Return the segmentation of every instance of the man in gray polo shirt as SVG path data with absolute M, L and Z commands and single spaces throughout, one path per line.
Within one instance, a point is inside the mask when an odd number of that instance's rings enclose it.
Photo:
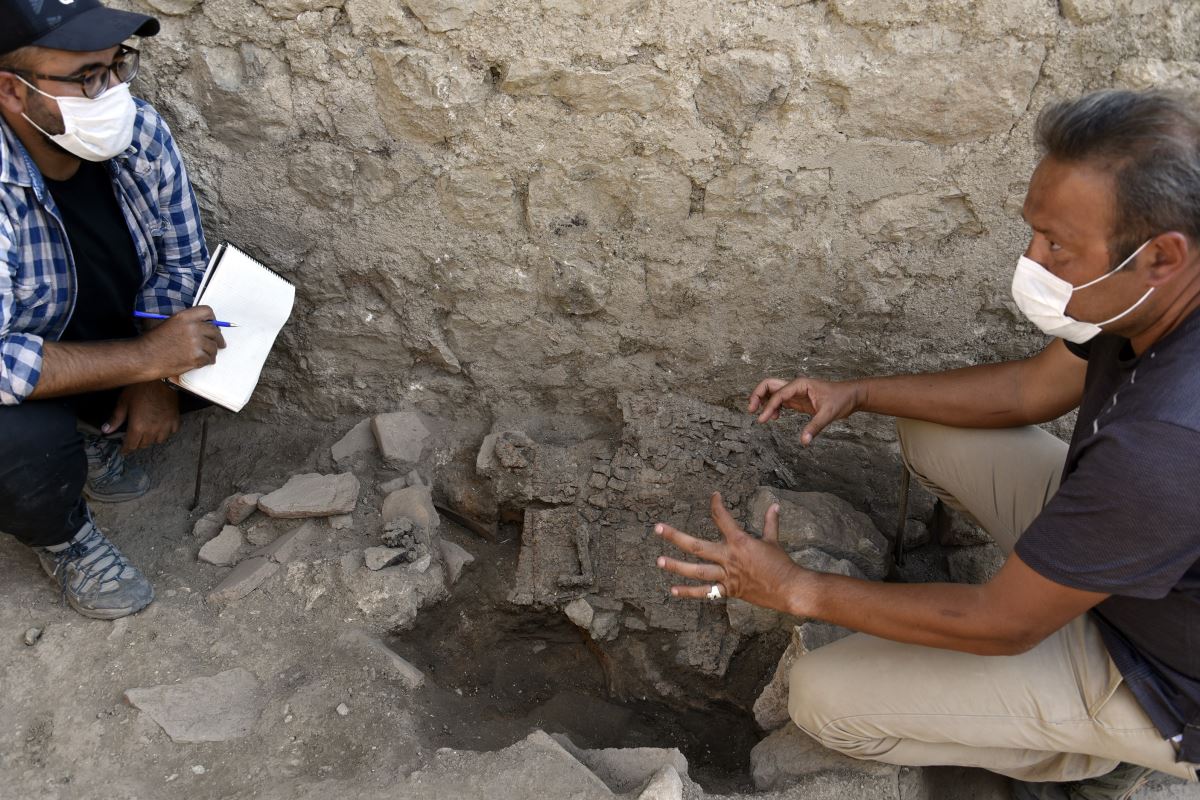
M 852 628 L 860 633 L 798 659 L 791 675 L 790 712 L 796 724 L 827 746 L 852 756 L 906 765 L 958 764 L 983 767 L 1013 777 L 1015 798 L 1126 798 L 1153 769 L 1195 781 L 1200 754 L 1200 378 L 1200 109 L 1194 99 L 1172 93 L 1111 91 L 1048 107 L 1040 117 L 1036 134 L 1044 156 L 1032 176 L 1023 211 L 1033 236 L 1013 275 L 1013 296 L 1019 308 L 1054 340 L 1032 358 L 932 374 L 837 382 L 765 379 L 750 397 L 750 410 L 766 423 L 786 408 L 813 416 L 801 436 L 805 445 L 829 423 L 859 410 L 896 416 L 904 461 L 921 484 L 980 523 L 1010 555 L 999 574 L 985 586 L 880 584 L 806 571 L 792 563 L 776 542 L 778 509 L 769 510 L 761 539 L 743 533 L 714 496 L 713 511 L 724 541 L 707 542 L 660 524 L 659 535 L 706 564 L 660 558 L 662 568 L 704 583 L 673 588 L 677 597 L 731 597 Z M 1078 408 L 1078 421 L 1069 445 L 1036 426 Z

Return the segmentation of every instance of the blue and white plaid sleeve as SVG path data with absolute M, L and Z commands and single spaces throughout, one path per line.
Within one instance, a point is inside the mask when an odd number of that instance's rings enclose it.
M 208 253 L 201 224 L 199 208 L 175 142 L 165 121 L 151 110 L 146 110 L 157 118 L 154 139 L 161 148 L 158 205 L 162 215 L 162 231 L 155 241 L 157 255 L 154 272 L 142 291 L 139 306 L 146 312 L 171 315 L 190 306 L 207 263 Z
M 0 405 L 18 405 L 32 393 L 40 378 L 43 356 L 43 338 L 37 335 L 11 332 L 15 309 L 15 298 L 13 292 L 13 276 L 18 267 L 17 254 L 11 224 L 6 220 L 0 220 Z

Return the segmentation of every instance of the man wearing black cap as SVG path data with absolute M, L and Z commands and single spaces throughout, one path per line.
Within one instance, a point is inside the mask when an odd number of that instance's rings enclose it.
M 45 570 L 59 581 L 67 601 L 84 616 L 113 619 L 138 611 L 154 599 L 151 585 L 94 524 L 86 500 L 118 502 L 139 497 L 150 488 L 146 473 L 124 462 L 123 453 L 165 440 L 178 429 L 180 397 L 162 379 L 213 362 L 223 342 L 209 307 L 190 307 L 207 255 L 194 195 L 171 134 L 154 108 L 130 95 L 128 85 L 139 69 L 139 51 L 122 44 L 131 37 L 156 35 L 160 24 L 152 17 L 103 7 L 97 0 L 0 0 L 0 303 L 0 529 L 34 548 Z M 136 327 L 134 311 L 170 317 L 156 327 Z

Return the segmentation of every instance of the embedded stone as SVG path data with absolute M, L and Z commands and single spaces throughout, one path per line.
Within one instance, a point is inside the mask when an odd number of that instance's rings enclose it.
M 860 226 L 870 240 L 894 243 L 940 241 L 955 235 L 977 236 L 983 232 L 982 226 L 962 194 L 940 196 L 922 195 L 902 195 L 880 199 L 865 208 L 860 217 Z
M 748 49 L 737 49 L 707 57 L 700 63 L 701 80 L 695 91 L 695 103 L 702 119 L 730 134 L 739 136 L 769 109 L 779 106 L 786 99 L 791 78 L 791 68 L 787 57 L 780 53 Z
M 252 553 L 253 556 L 267 558 L 279 564 L 285 564 L 294 559 L 300 550 L 313 539 L 318 530 L 316 522 L 308 521 L 299 527 L 280 536 L 270 543 Z
M 211 676 L 194 678 L 178 683 L 126 690 L 124 694 L 126 701 L 154 720 L 173 741 L 183 743 L 218 742 L 242 737 L 251 733 L 269 699 L 257 677 L 246 669 L 235 668 Z
M 439 33 L 462 28 L 475 12 L 480 0 L 406 0 L 406 5 L 429 31 Z
M 283 487 L 260 498 L 258 503 L 259 509 L 271 517 L 286 518 L 322 517 L 353 512 L 356 505 L 359 491 L 359 481 L 352 473 L 328 475 L 310 473 L 292 476 Z
M 888 542 L 868 517 L 837 496 L 818 492 L 798 492 L 761 486 L 750 499 L 748 516 L 751 526 L 760 525 L 771 503 L 780 504 L 779 523 L 780 544 L 791 553 L 814 548 L 838 559 L 847 560 L 869 579 L 880 579 L 887 572 L 886 557 Z
M 259 556 L 241 561 L 207 596 L 207 601 L 215 605 L 239 600 L 251 593 L 279 569 L 279 564 L 269 559 Z

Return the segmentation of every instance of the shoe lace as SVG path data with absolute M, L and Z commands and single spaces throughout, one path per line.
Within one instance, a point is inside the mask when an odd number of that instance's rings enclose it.
M 56 560 L 53 572 L 60 584 L 62 598 L 65 600 L 73 572 L 76 578 L 75 586 L 76 591 L 92 584 L 100 586 L 111 580 L 117 579 L 129 564 L 123 554 L 102 534 L 91 519 L 87 522 L 88 532 L 70 543 L 67 548 L 55 554 Z
M 115 438 L 88 435 L 85 441 L 89 464 L 89 472 L 95 468 L 95 474 L 89 474 L 90 482 L 96 486 L 101 486 L 120 477 L 124 470 L 124 460 L 120 453 L 121 441 Z

